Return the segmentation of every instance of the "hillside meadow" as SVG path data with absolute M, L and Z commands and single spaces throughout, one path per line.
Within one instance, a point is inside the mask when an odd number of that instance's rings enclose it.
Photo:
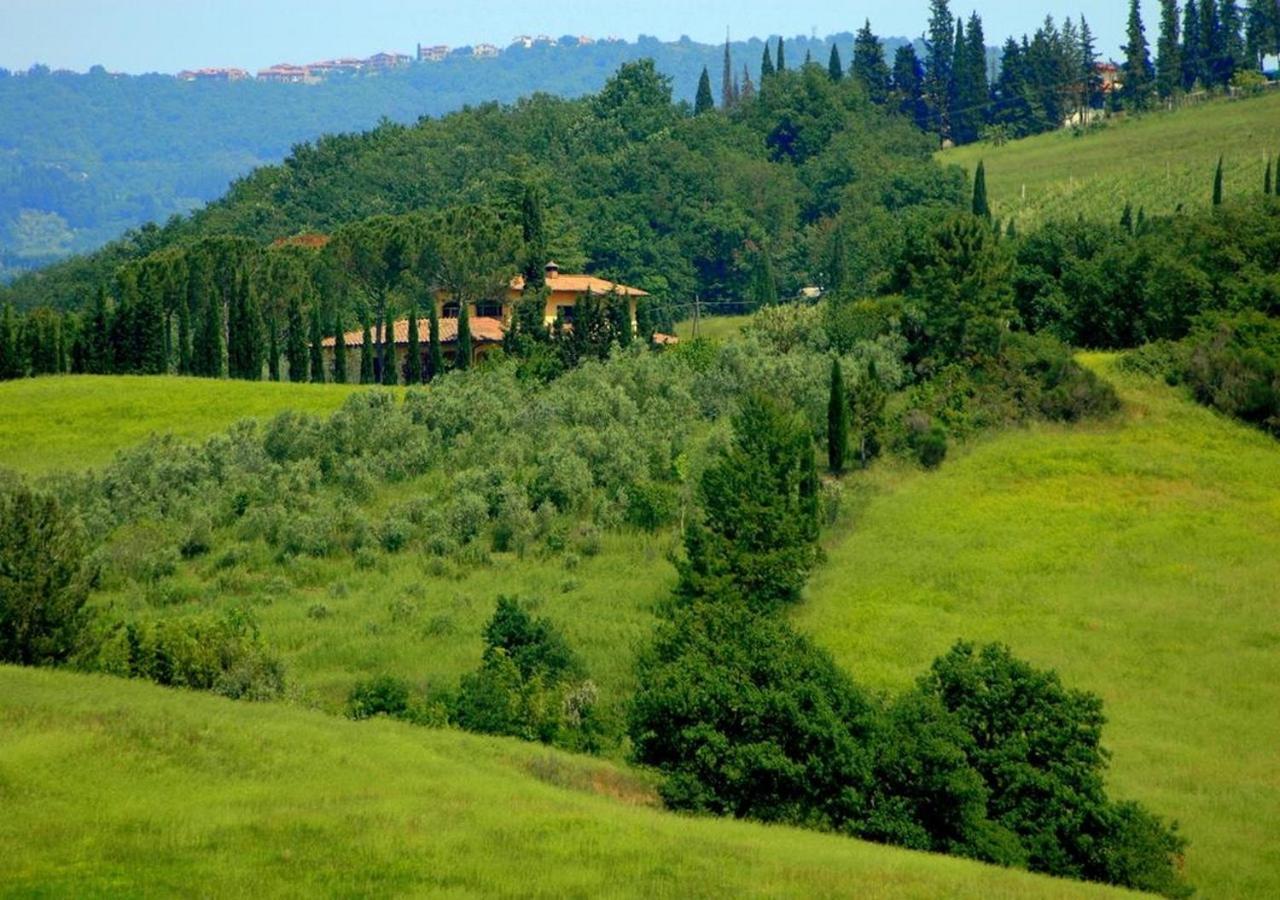
M 56 470 L 78 470 L 106 463 L 116 450 L 136 444 L 155 433 L 170 433 L 191 441 L 222 431 L 241 418 L 267 418 L 284 409 L 321 414 L 332 412 L 359 386 L 349 385 L 322 385 L 169 377 L 118 376 L 60 376 L 0 382 L 0 465 L 33 475 Z
M 1093 356 L 1088 361 L 1120 388 L 1125 411 L 1112 422 L 1071 427 L 1039 425 L 978 440 L 930 475 L 891 466 L 876 467 L 855 489 L 858 508 L 851 527 L 829 534 L 826 565 L 817 571 L 795 619 L 860 681 L 876 689 L 897 690 L 907 685 L 958 638 L 1008 643 L 1016 655 L 1059 671 L 1066 683 L 1101 695 L 1108 719 L 1103 742 L 1114 753 L 1110 781 L 1116 795 L 1139 800 L 1179 821 L 1189 841 L 1186 877 L 1205 897 L 1260 897 L 1280 894 L 1280 780 L 1276 766 L 1280 732 L 1280 498 L 1280 445 L 1267 436 L 1194 405 L 1170 387 L 1118 373 L 1111 357 Z
M 1214 173 L 1219 155 L 1224 156 L 1224 197 L 1262 193 L 1266 160 L 1280 155 L 1280 90 L 1273 89 L 1265 96 L 1236 100 L 1215 100 L 1171 112 L 1163 111 L 1111 119 L 1104 126 L 1077 136 L 1070 129 L 1047 133 L 995 146 L 984 141 L 938 153 L 940 162 L 961 166 L 971 178 L 979 161 L 985 162 L 988 193 L 994 216 L 1006 221 L 1012 218 L 1023 231 L 1044 220 L 1082 215 L 1089 219 L 1119 221 L 1126 201 L 1132 204 L 1135 217 L 1141 206 L 1148 215 L 1173 213 L 1180 204 L 1188 210 L 1210 206 Z
M 204 896 L 390 895 L 679 896 L 1053 897 L 1123 896 L 1120 891 L 793 829 L 675 815 L 656 810 L 647 778 L 598 762 L 527 744 L 380 721 L 360 724 L 280 705 L 239 702 L 96 676 L 0 667 L 0 859 L 0 893 L 87 897 L 186 893 L 196 883 Z

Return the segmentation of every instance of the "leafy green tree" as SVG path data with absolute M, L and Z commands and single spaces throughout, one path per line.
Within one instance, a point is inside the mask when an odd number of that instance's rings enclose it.
M 778 304 L 778 295 L 777 282 L 770 256 L 767 250 L 759 247 L 753 256 L 753 265 L 749 297 L 756 308 L 762 308 Z
M 833 43 L 829 57 L 828 66 L 828 75 L 833 82 L 838 82 L 842 80 L 844 76 L 843 63 L 841 59 L 837 45 Z
M 888 99 L 890 84 L 890 73 L 885 60 L 883 47 L 879 38 L 873 33 L 868 18 L 855 37 L 851 74 L 865 89 L 869 98 L 876 103 L 883 103 Z
M 849 398 L 851 425 L 857 437 L 857 450 L 860 463 L 864 469 L 879 453 L 881 445 L 880 437 L 884 424 L 885 409 L 887 401 L 887 392 L 879 377 L 875 363 L 871 360 L 863 377 L 858 379 Z
M 912 45 L 908 43 L 898 48 L 895 52 L 892 77 L 893 95 L 900 113 L 907 117 L 923 130 L 928 126 L 928 110 L 923 97 L 924 69 Z
M 703 514 L 685 530 L 686 559 L 680 564 L 679 594 L 688 601 L 705 596 L 726 597 L 731 595 L 755 609 L 770 610 L 796 600 L 816 557 L 817 519 L 817 480 L 812 441 L 807 424 L 799 414 L 768 397 L 753 393 L 745 397 L 733 421 L 733 438 L 703 473 L 699 486 Z
M 1127 29 L 1127 39 L 1122 51 L 1125 57 L 1122 67 L 1121 99 L 1127 109 L 1140 111 L 1148 107 L 1153 86 L 1154 72 L 1150 57 L 1138 0 L 1130 0 Z M 1211 4 L 1213 0 L 1205 0 Z
M 828 405 L 827 435 L 828 465 L 831 472 L 838 475 L 843 473 L 848 449 L 849 423 L 849 407 L 846 399 L 844 382 L 838 357 L 832 359 Z
M 1181 55 L 1181 41 L 1178 0 L 1161 0 L 1161 18 L 1159 34 L 1157 41 L 1156 86 L 1158 97 L 1166 100 L 1182 88 L 1183 70 Z
M 325 383 L 325 371 L 322 348 L 323 336 L 323 328 L 319 301 L 314 300 L 311 307 L 309 341 L 309 368 L 310 380 L 315 383 Z
M 407 384 L 416 385 L 423 383 L 422 361 L 417 313 L 417 299 L 411 298 L 409 303 L 407 355 L 405 376 Z
M 704 65 L 699 80 L 695 99 L 694 112 L 696 116 L 714 110 L 715 106 L 708 71 Z
M 991 213 L 987 196 L 984 161 L 980 160 L 975 173 L 972 204 L 972 212 L 974 216 L 990 221 Z
M 10 483 L 0 488 L 0 662 L 27 665 L 45 665 L 63 663 L 72 655 L 86 620 L 85 605 L 91 580 L 86 573 L 86 542 L 80 522 L 52 496 L 35 492 L 22 483 Z

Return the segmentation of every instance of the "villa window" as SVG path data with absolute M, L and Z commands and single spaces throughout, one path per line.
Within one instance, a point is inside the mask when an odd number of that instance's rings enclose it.
M 488 300 L 482 301 L 476 303 L 476 315 L 479 317 L 502 318 L 503 314 L 503 306 L 501 302 L 497 301 Z
M 557 317 L 566 323 L 572 323 L 574 320 L 574 315 L 575 309 L 574 305 L 557 305 L 556 309 Z
M 441 319 L 455 319 L 459 318 L 460 304 L 455 301 L 449 301 L 442 304 L 441 315 Z

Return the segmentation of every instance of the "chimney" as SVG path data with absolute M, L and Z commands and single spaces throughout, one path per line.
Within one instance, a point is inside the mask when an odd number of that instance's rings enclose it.
M 556 262 L 552 261 L 546 264 L 545 269 L 546 278 L 549 280 L 553 279 L 558 276 L 560 269 L 559 265 Z

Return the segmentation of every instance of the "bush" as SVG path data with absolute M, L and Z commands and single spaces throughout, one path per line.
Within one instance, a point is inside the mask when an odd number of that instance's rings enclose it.
M 350 692 L 347 703 L 347 716 L 357 720 L 366 719 L 381 715 L 399 719 L 410 719 L 410 688 L 407 682 L 402 679 L 383 674 L 366 681 L 359 681 Z

